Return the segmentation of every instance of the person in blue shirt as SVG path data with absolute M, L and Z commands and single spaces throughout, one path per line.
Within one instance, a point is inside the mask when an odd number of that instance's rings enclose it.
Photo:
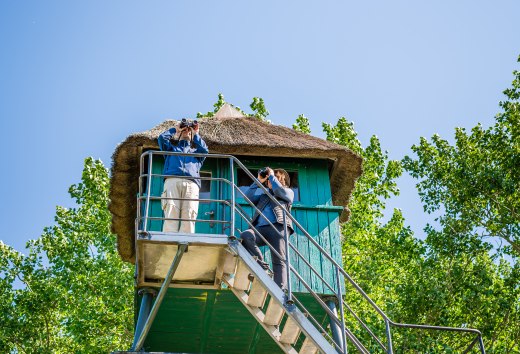
M 286 246 L 284 238 L 284 210 L 290 213 L 294 197 L 294 192 L 289 188 L 290 184 L 290 178 L 288 173 L 283 169 L 275 169 L 267 168 L 267 176 L 263 177 L 259 173 L 258 180 L 262 183 L 267 183 L 269 193 L 273 196 L 280 202 L 282 206 L 278 205 L 269 198 L 265 193 L 259 194 L 257 192 L 258 186 L 254 183 L 249 187 L 245 193 L 247 198 L 256 205 L 260 212 L 256 211 L 252 219 L 252 224 L 269 244 L 282 258 L 278 257 L 271 248 L 274 280 L 283 290 L 287 289 L 287 266 L 285 262 L 286 250 Z M 268 263 L 265 262 L 259 246 L 266 246 L 265 241 L 252 229 L 248 229 L 241 233 L 242 244 L 251 255 L 255 257 L 260 266 L 269 273 L 270 271 Z M 286 214 L 285 221 L 288 237 L 294 232 L 292 222 Z
M 172 177 L 165 177 L 164 186 L 161 202 L 165 219 L 163 225 L 163 232 L 195 233 L 195 221 L 190 221 L 197 219 L 199 202 L 200 176 L 200 170 L 205 159 L 204 157 L 168 155 L 165 158 L 163 174 Z M 158 139 L 159 148 L 163 151 L 190 153 L 202 153 L 207 154 L 209 151 L 206 144 L 199 134 L 199 124 L 193 124 L 191 125 L 178 123 L 175 127 L 163 132 Z

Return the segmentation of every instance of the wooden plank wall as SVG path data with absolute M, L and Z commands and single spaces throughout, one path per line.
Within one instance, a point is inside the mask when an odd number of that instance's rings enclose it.
M 269 165 L 274 168 L 279 167 L 298 172 L 300 200 L 294 203 L 292 214 L 320 246 L 326 250 L 337 263 L 341 264 L 341 241 L 339 225 L 339 216 L 342 209 L 332 206 L 332 202 L 327 164 L 325 160 L 310 160 L 294 162 L 278 162 L 258 160 L 249 162 L 248 166 L 253 171 L 264 165 Z M 296 246 L 302 257 L 297 256 L 295 251 L 291 255 L 291 262 L 308 285 L 315 291 L 322 294 L 332 294 L 331 288 L 336 290 L 336 280 L 331 262 L 311 243 L 301 230 L 297 230 L 291 237 L 291 241 Z M 294 276 L 291 283 L 294 292 L 307 292 L 306 287 Z M 301 258 L 304 257 L 328 284 L 326 286 Z M 242 231 L 249 227 L 244 220 L 238 219 L 236 225 Z M 263 250 L 266 261 L 270 262 L 271 259 L 269 249 L 265 246 Z M 240 204 L 252 215 L 252 208 L 245 203 Z

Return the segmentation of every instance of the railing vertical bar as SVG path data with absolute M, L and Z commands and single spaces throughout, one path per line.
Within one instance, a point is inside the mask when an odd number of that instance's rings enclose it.
M 391 333 L 391 328 L 390 323 L 388 319 L 385 319 L 386 332 L 388 345 L 387 352 L 389 354 L 393 354 L 393 347 Z
M 342 288 L 340 280 L 340 274 L 339 269 L 335 266 L 335 270 L 337 285 L 337 297 L 339 306 L 340 314 L 341 326 L 342 334 L 341 338 L 342 342 L 342 347 L 343 353 L 347 354 L 346 333 L 345 319 L 344 315 L 343 300 Z
M 334 345 L 336 348 L 340 349 L 340 347 L 334 340 L 320 324 L 318 320 L 313 316 L 312 315 L 302 303 L 298 300 L 296 296 L 293 296 L 293 299 L 294 303 L 298 309 L 304 313 L 304 316 L 308 318 L 313 325 L 319 330 L 322 335 L 326 336 L 326 339 L 331 341 Z
M 293 303 L 292 296 L 291 272 L 290 259 L 290 254 L 289 237 L 287 225 L 286 220 L 286 210 L 282 207 L 283 213 L 283 233 L 285 246 L 286 250 L 285 255 L 285 259 L 284 261 L 286 266 L 287 280 L 287 294 L 286 303 Z
M 142 154 L 140 158 L 139 178 L 138 183 L 138 192 L 137 199 L 136 204 L 137 202 L 137 220 L 140 220 L 141 216 L 141 202 L 140 197 L 142 196 L 143 190 L 142 192 L 143 186 L 142 188 L 143 181 L 142 183 L 143 178 L 144 158 L 145 154 Z M 137 238 L 137 228 L 136 231 L 135 235 Z
M 236 204 L 235 195 L 235 186 L 234 169 L 234 165 L 233 158 L 229 158 L 230 164 L 230 168 L 231 186 L 230 191 L 231 195 L 230 226 L 230 238 L 236 237 L 235 236 L 235 202 Z
M 325 310 L 328 315 L 333 316 L 335 315 L 329 308 L 311 288 L 303 278 L 294 270 L 296 276 L 303 285 L 308 291 L 315 299 L 318 304 Z M 369 352 L 363 345 L 355 336 L 353 333 L 346 328 L 346 334 L 353 343 L 356 348 L 363 353 L 370 354 Z M 338 322 L 339 324 L 339 319 L 335 318 Z
M 151 180 L 152 169 L 153 157 L 153 152 L 152 152 L 148 154 L 149 158 L 148 172 L 147 185 L 147 194 L 146 201 L 145 216 L 144 221 L 145 219 L 144 226 L 145 233 L 148 229 L 148 222 L 149 210 L 150 198 L 152 181 Z
M 482 336 L 479 332 L 479 346 L 482 354 L 486 354 Z
M 475 338 L 470 344 L 462 353 L 463 354 L 469 353 L 474 346 L 479 340 L 480 336 L 478 334 Z
M 137 244 L 137 239 L 140 228 L 141 217 L 142 207 L 142 203 L 140 198 L 142 195 L 142 191 L 144 162 L 145 154 L 141 154 L 140 159 L 139 173 L 138 184 L 138 194 L 136 197 L 136 202 L 137 216 L 134 227 L 135 227 L 134 234 L 135 239 L 133 244 Z M 139 274 L 138 275 L 139 253 L 136 249 L 135 256 L 135 268 L 134 275 L 137 282 Z

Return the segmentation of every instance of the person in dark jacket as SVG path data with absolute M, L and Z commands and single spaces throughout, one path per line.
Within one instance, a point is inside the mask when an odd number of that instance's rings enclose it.
M 254 183 L 249 187 L 245 194 L 249 200 L 254 203 L 261 212 L 255 211 L 252 221 L 252 224 L 271 246 L 282 258 L 278 257 L 271 248 L 271 255 L 273 267 L 274 281 L 283 289 L 287 289 L 287 278 L 285 258 L 286 254 L 286 247 L 284 237 L 284 210 L 290 212 L 294 197 L 294 192 L 289 188 L 290 184 L 290 178 L 288 173 L 282 169 L 275 169 L 267 168 L 267 177 L 262 177 L 259 173 L 258 180 L 263 183 L 267 182 L 268 189 L 269 193 L 273 196 L 281 203 L 281 207 L 271 200 L 265 193 L 259 194 L 257 193 L 258 186 Z M 262 268 L 269 272 L 269 265 L 265 262 L 259 247 L 266 245 L 265 241 L 252 229 L 248 229 L 241 233 L 242 244 L 251 255 L 254 256 Z M 287 229 L 287 238 L 294 232 L 291 220 L 286 214 L 285 221 Z
M 199 201 L 194 199 L 199 199 L 200 179 L 200 170 L 205 159 L 204 157 L 168 155 L 165 158 L 163 174 L 171 176 L 165 178 L 162 196 L 161 202 L 164 213 L 165 220 L 163 226 L 163 232 L 170 232 L 195 233 L 195 221 L 183 221 L 178 219 L 187 219 L 196 220 L 198 212 Z M 209 151 L 206 144 L 199 134 L 199 124 L 181 127 L 179 122 L 175 127 L 163 132 L 158 139 L 159 148 L 163 151 L 167 151 L 189 153 L 202 153 L 207 154 Z M 196 177 L 192 179 L 188 178 L 179 178 L 175 176 L 188 177 Z M 174 198 L 180 198 L 186 200 L 178 200 Z

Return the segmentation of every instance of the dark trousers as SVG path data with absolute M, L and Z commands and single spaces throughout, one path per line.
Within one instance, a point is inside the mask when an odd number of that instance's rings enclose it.
M 286 246 L 283 237 L 278 234 L 279 231 L 283 236 L 283 225 L 278 223 L 274 223 L 276 230 L 272 226 L 268 225 L 255 228 L 264 237 L 271 246 L 274 249 L 279 253 L 282 258 L 279 258 L 271 249 L 271 255 L 273 267 L 274 279 L 275 283 L 283 289 L 287 289 L 287 277 L 285 260 L 286 254 Z M 253 256 L 257 256 L 257 261 L 264 269 L 268 269 L 268 265 L 264 260 L 262 253 L 259 248 L 259 246 L 265 246 L 266 244 L 263 239 L 259 236 L 251 229 L 248 229 L 240 234 L 244 248 Z

